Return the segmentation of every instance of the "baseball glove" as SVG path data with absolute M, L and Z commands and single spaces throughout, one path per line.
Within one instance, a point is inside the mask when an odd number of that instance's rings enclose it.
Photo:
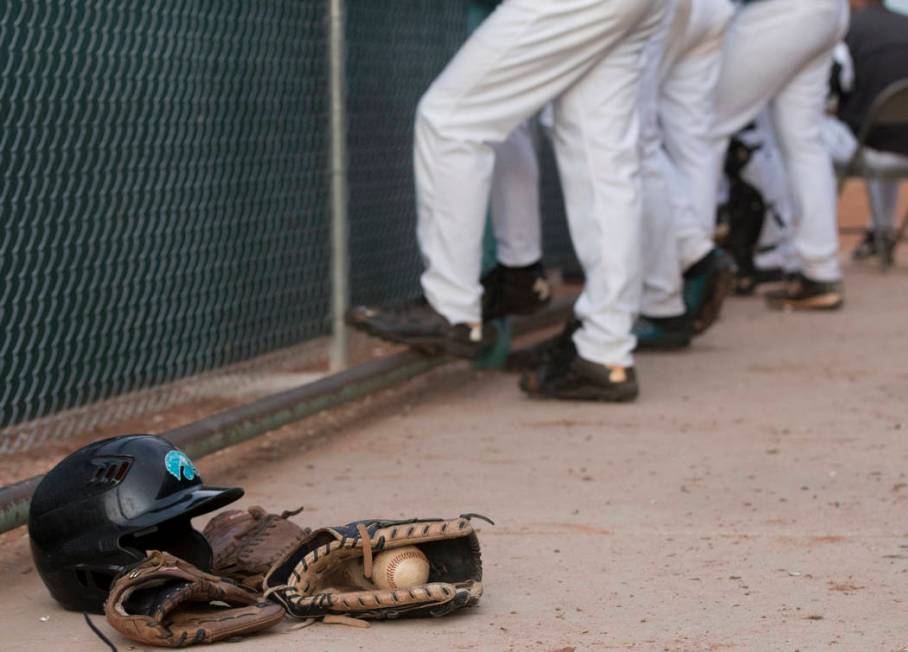
M 470 520 L 477 516 L 469 514 L 456 519 L 372 520 L 354 522 L 344 526 L 316 530 L 296 549 L 275 565 L 265 578 L 266 595 L 280 602 L 291 617 L 302 619 L 339 616 L 358 619 L 377 620 L 422 616 L 443 616 L 462 608 L 476 605 L 482 594 L 482 568 L 479 542 Z M 373 554 L 404 546 L 417 546 L 429 560 L 429 575 L 427 583 L 400 589 L 380 589 L 371 580 Z
M 165 552 L 150 551 L 146 559 L 114 579 L 105 607 L 106 618 L 112 627 L 128 638 L 142 644 L 166 647 L 182 647 L 197 643 L 208 643 L 265 630 L 281 622 L 285 614 L 279 605 L 262 601 L 261 597 L 227 580 L 203 572 L 192 565 Z
M 220 576 L 227 577 L 258 592 L 262 591 L 262 582 L 269 569 L 292 550 L 296 549 L 310 531 L 303 529 L 287 519 L 303 510 L 286 511 L 279 515 L 267 513 L 262 507 L 254 506 L 245 511 L 239 510 L 225 511 L 212 518 L 205 527 L 203 533 L 211 546 L 213 554 L 213 572 Z

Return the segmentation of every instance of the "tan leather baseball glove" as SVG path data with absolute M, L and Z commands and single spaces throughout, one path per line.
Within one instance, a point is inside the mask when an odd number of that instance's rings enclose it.
M 232 637 L 247 635 L 267 629 L 281 622 L 285 613 L 279 605 L 262 601 L 260 596 L 227 580 L 203 572 L 194 566 L 165 552 L 151 551 L 145 560 L 115 579 L 105 606 L 105 614 L 111 626 L 126 637 L 142 644 L 166 647 L 182 647 L 198 643 L 210 643 Z
M 304 542 L 274 566 L 265 579 L 266 596 L 281 603 L 290 616 L 302 619 L 339 616 L 360 619 L 388 619 L 419 616 L 442 616 L 462 608 L 476 606 L 482 594 L 482 568 L 479 542 L 470 520 L 476 515 L 464 515 L 455 519 L 420 519 L 404 521 L 378 520 L 358 521 L 345 526 L 320 529 L 311 533 Z M 405 588 L 379 588 L 372 579 L 373 556 L 387 550 L 414 545 L 428 558 L 429 572 L 427 582 Z
M 262 583 L 265 575 L 276 562 L 298 547 L 310 531 L 300 527 L 288 519 L 303 510 L 286 511 L 279 515 L 268 513 L 262 507 L 254 506 L 245 511 L 230 510 L 223 512 L 211 519 L 205 527 L 203 533 L 211 546 L 213 554 L 213 572 L 220 576 L 227 577 L 258 592 L 262 592 Z

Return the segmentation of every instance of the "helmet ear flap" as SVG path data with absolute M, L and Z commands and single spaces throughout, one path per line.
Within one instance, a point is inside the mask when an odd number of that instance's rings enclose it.
M 132 533 L 121 538 L 119 546 L 143 560 L 149 550 L 158 550 L 167 552 L 194 565 L 201 570 L 210 572 L 213 562 L 213 552 L 206 538 L 192 527 L 190 519 L 185 517 L 178 517 L 143 531 Z
M 93 591 L 100 591 L 106 594 L 109 590 L 112 583 L 116 575 L 111 572 L 104 572 L 98 569 L 86 568 L 76 568 L 74 572 L 77 580 L 86 590 Z
M 74 581 L 70 579 L 69 584 L 81 592 L 85 596 L 97 600 L 99 599 L 103 601 L 103 596 L 106 596 L 113 581 L 113 575 L 107 576 L 106 574 L 87 568 L 82 567 L 73 569 L 69 571 Z

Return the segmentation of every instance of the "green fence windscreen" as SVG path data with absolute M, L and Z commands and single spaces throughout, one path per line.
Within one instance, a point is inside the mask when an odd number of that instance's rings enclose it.
M 27 447 L 54 435 L 31 438 L 10 430 L 15 424 L 242 361 L 326 334 L 329 325 L 328 2 L 324 0 L 1 0 L 0 5 L 0 451 Z M 347 0 L 351 281 L 353 302 L 392 302 L 417 295 L 421 264 L 416 245 L 412 156 L 413 121 L 418 99 L 462 43 L 467 31 L 467 2 L 460 0 Z M 550 247 L 560 253 L 565 234 L 555 185 L 546 182 L 557 224 L 547 226 Z M 545 168 L 550 181 L 554 170 L 549 154 Z
M 348 75 L 351 289 L 352 303 L 377 303 L 411 298 L 420 292 L 418 281 L 422 266 L 415 238 L 415 200 L 412 150 L 415 110 L 420 97 L 462 44 L 467 30 L 467 4 L 456 0 L 355 0 L 348 3 Z

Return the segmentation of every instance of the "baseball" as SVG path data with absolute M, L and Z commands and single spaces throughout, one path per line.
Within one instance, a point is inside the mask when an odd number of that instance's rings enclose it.
M 380 589 L 405 589 L 426 583 L 429 577 L 429 562 L 425 554 L 418 548 L 413 545 L 380 552 L 374 559 L 372 580 Z

